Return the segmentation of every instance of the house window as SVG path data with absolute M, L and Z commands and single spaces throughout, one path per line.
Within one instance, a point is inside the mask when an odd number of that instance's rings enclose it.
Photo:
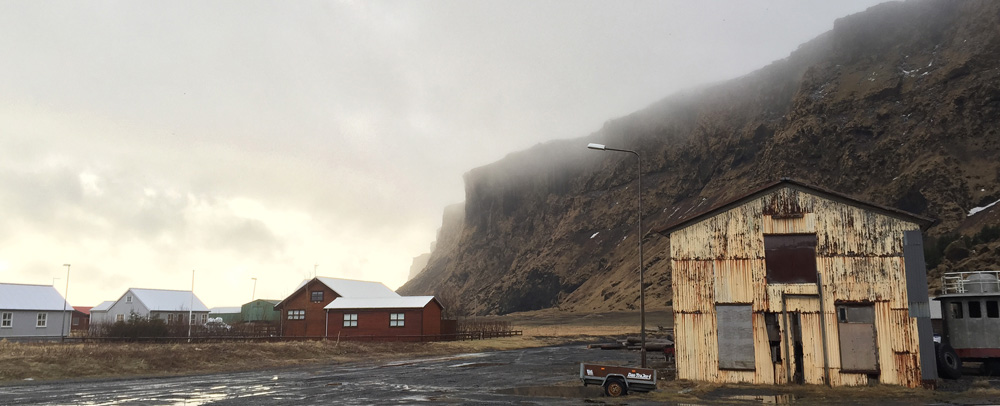
M 202 314 L 201 317 L 201 323 L 207 323 L 208 315 L 206 314 Z
M 303 310 L 289 310 L 288 313 L 288 320 L 302 320 L 304 319 L 305 311 Z
M 39 313 L 38 312 L 37 317 L 36 327 L 42 328 L 47 327 L 47 313 Z
M 1000 317 L 1000 308 L 998 308 L 998 301 L 986 301 L 986 309 L 988 318 L 996 318 Z
M 391 313 L 390 318 L 389 327 L 404 327 L 404 313 Z
M 126 303 L 132 303 L 132 297 L 131 295 L 127 295 L 126 298 Z
M 969 311 L 969 318 L 982 318 L 982 313 L 979 301 L 968 301 Z
M 344 314 L 344 322 L 343 326 L 346 327 L 357 327 L 358 325 L 358 314 Z
M 0 317 L 0 328 L 12 328 L 12 315 L 14 315 L 10 312 L 4 312 Z
M 764 235 L 766 277 L 768 283 L 784 284 L 795 283 L 817 283 L 816 250 L 816 236 L 812 234 L 799 234 L 795 235 Z
M 311 301 L 314 302 L 321 302 L 323 301 L 324 293 L 323 291 L 312 291 L 311 294 Z
M 116 321 L 119 322 L 124 322 L 124 315 L 122 314 L 117 314 L 116 317 Z
M 80 318 L 78 317 L 73 317 L 72 320 L 72 325 L 75 326 L 79 326 L 80 320 Z

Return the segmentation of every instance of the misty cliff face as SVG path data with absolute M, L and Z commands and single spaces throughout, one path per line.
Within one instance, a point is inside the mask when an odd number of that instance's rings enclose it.
M 599 311 L 635 309 L 638 305 L 635 157 L 629 154 L 586 150 L 587 142 L 597 142 L 642 153 L 644 234 L 785 176 L 940 220 L 928 233 L 927 246 L 953 241 L 962 242 L 966 250 L 931 261 L 932 277 L 945 270 L 964 270 L 1000 261 L 1000 240 L 981 230 L 987 225 L 1000 225 L 1000 204 L 969 218 L 968 210 L 1000 200 L 1000 135 L 994 124 L 1000 119 L 1000 2 L 981 1 L 913 0 L 903 3 L 887 3 L 837 21 L 833 30 L 807 43 L 783 60 L 738 79 L 674 95 L 632 115 L 608 122 L 599 132 L 580 139 L 548 142 L 469 172 L 465 177 L 467 199 L 463 211 L 453 206 L 446 211 L 439 241 L 424 272 L 399 289 L 402 294 L 438 294 L 453 308 L 469 314 L 496 314 L 552 307 Z M 667 239 L 651 232 L 643 240 L 648 308 L 665 307 L 671 298 Z M 955 239 L 954 231 L 976 238 Z

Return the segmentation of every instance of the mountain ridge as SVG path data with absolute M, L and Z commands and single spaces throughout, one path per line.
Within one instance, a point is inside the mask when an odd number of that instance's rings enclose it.
M 553 307 L 578 311 L 635 309 L 638 301 L 637 283 L 635 157 L 585 149 L 591 141 L 642 153 L 643 213 L 647 308 L 666 307 L 670 300 L 670 273 L 666 238 L 647 232 L 685 218 L 785 176 L 862 199 L 939 220 L 927 233 L 930 248 L 942 237 L 959 232 L 971 237 L 986 227 L 1000 224 L 996 206 L 969 218 L 967 210 L 1000 199 L 1000 136 L 992 126 L 1000 115 L 1000 4 L 984 1 L 911 0 L 903 3 L 885 3 L 835 21 L 833 29 L 798 47 L 790 56 L 741 77 L 676 93 L 630 115 L 608 121 L 598 132 L 576 139 L 549 141 L 466 173 L 466 200 L 463 207 L 446 210 L 438 243 L 423 271 L 399 289 L 401 294 L 435 294 L 462 314 L 499 314 Z M 998 262 L 999 243 L 992 239 L 967 248 L 973 252 L 964 258 L 943 258 L 930 275 Z

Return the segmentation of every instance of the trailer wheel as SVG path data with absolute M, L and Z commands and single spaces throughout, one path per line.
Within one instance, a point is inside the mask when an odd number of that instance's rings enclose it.
M 961 360 L 953 348 L 947 344 L 942 344 L 937 347 L 937 365 L 939 374 L 944 378 L 953 379 L 958 379 L 962 376 L 961 367 L 962 369 L 962 364 Z
M 605 382 L 604 389 L 605 395 L 611 397 L 616 397 L 620 396 L 627 395 L 627 388 L 624 382 L 620 379 L 616 378 L 611 378 L 613 379 L 609 379 Z

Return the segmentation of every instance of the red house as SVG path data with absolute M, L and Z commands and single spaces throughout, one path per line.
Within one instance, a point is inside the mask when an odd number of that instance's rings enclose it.
M 306 337 L 321 338 L 326 336 L 327 328 L 326 310 L 323 308 L 338 298 L 401 298 L 398 294 L 379 282 L 360 281 L 325 277 L 317 277 L 310 280 L 304 280 L 294 292 L 273 307 L 280 312 L 280 329 L 282 337 Z
M 90 311 L 92 307 L 73 306 L 73 311 L 71 325 L 71 331 L 83 331 L 85 332 L 89 330 L 90 318 Z
M 337 298 L 325 307 L 327 314 L 327 337 L 332 337 L 408 340 L 419 341 L 438 338 L 442 333 L 442 305 L 432 296 L 405 296 L 393 298 L 389 297 L 379 298 Z

